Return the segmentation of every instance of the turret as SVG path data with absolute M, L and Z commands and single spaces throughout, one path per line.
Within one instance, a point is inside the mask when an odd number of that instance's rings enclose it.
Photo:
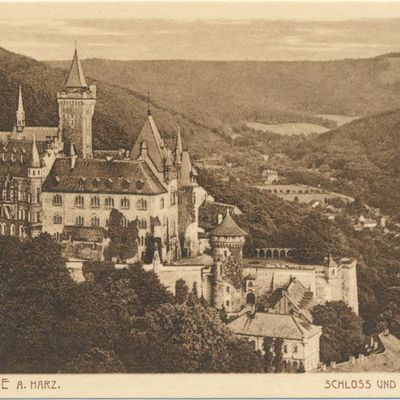
M 63 142 L 73 142 L 75 143 L 78 156 L 84 158 L 93 158 L 92 141 L 92 120 L 96 99 L 96 87 L 93 85 L 88 86 L 86 82 L 77 49 L 75 49 L 73 58 L 63 90 L 57 93 L 57 98 L 59 106 L 59 127 L 62 137 Z
M 23 105 L 22 92 L 21 85 L 19 85 L 19 87 L 18 108 L 16 114 L 16 131 L 21 134 L 24 129 L 25 125 L 25 113 Z
M 245 237 L 248 233 L 239 227 L 230 214 L 229 208 L 228 207 L 225 217 L 219 225 L 211 232 L 211 237 L 214 261 L 223 261 L 232 256 L 236 262 L 240 264 L 242 260 L 243 248 L 245 241 Z
M 182 141 L 181 136 L 180 127 L 178 126 L 176 141 L 175 147 L 174 154 L 175 155 L 174 162 L 177 172 L 178 177 L 179 179 L 181 175 L 182 157 Z
M 41 216 L 42 210 L 41 193 L 41 189 L 43 178 L 44 171 L 42 167 L 42 164 L 36 142 L 36 136 L 34 135 L 28 167 L 29 191 L 30 195 L 29 210 L 31 221 L 30 232 L 31 236 L 35 236 L 41 233 Z

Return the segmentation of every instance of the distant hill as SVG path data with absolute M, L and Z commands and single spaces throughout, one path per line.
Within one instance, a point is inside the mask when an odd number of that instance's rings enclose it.
M 303 145 L 291 150 L 291 156 L 301 162 L 303 166 L 316 168 L 320 171 L 331 171 L 338 181 L 333 183 L 325 182 L 334 189 L 344 190 L 355 197 L 361 197 L 370 205 L 382 208 L 386 212 L 400 215 L 400 108 L 357 120 L 356 120 L 337 129 L 329 131 L 307 141 Z
M 0 47 L 0 130 L 9 130 L 13 127 L 17 102 L 18 84 L 22 85 L 27 125 L 51 125 L 56 126 L 58 122 L 58 108 L 56 98 L 56 92 L 61 89 L 65 80 L 66 71 L 21 55 L 15 54 Z M 94 146 L 98 149 L 114 149 L 122 147 L 130 147 L 138 135 L 146 117 L 147 103 L 146 96 L 131 90 L 88 77 L 88 81 L 97 84 L 98 97 L 94 117 Z M 178 122 L 181 127 L 185 142 L 195 154 L 204 155 L 208 153 L 210 144 L 215 151 L 225 149 L 229 146 L 221 136 L 204 126 L 188 119 L 173 110 L 169 111 L 152 104 L 152 112 L 162 134 L 168 142 L 174 139 Z
M 169 110 L 173 110 L 210 127 L 218 127 L 226 123 L 236 123 L 241 121 L 278 122 L 318 122 L 314 117 L 320 114 L 334 114 L 352 116 L 364 116 L 395 108 L 400 104 L 400 55 L 391 54 L 369 59 L 351 59 L 321 62 L 282 62 L 230 61 L 226 62 L 210 61 L 116 61 L 100 59 L 88 59 L 83 62 L 84 68 L 90 77 L 128 88 L 142 94 L 151 91 L 151 97 L 155 103 Z M 51 62 L 52 66 L 67 67 L 67 62 Z

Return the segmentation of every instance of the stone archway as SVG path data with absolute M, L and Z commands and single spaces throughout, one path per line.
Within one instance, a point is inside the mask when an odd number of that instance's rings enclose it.
M 254 293 L 253 292 L 249 292 L 246 296 L 246 304 L 251 305 L 255 305 L 256 297 Z

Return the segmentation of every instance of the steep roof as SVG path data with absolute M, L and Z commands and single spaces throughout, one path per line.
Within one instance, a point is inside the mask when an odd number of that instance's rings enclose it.
M 24 127 L 23 132 L 19 133 L 14 130 L 13 132 L 10 132 L 10 138 L 15 139 L 19 139 L 24 140 L 33 141 L 33 137 L 35 136 L 37 142 L 44 142 L 48 139 L 52 140 L 58 136 L 58 127 Z
M 3 147 L 0 147 L 0 176 L 5 176 L 9 174 L 14 177 L 27 177 L 28 171 L 32 158 L 33 142 L 31 141 L 9 139 Z M 37 142 L 36 145 L 39 155 L 43 155 L 46 150 L 46 146 L 44 142 Z
M 151 195 L 165 193 L 165 189 L 158 179 L 153 173 L 145 161 L 129 161 L 113 160 L 109 161 L 100 159 L 76 159 L 75 168 L 71 169 L 71 158 L 60 158 L 56 159 L 50 172 L 43 185 L 43 191 L 54 192 L 67 192 L 72 193 L 79 192 L 135 194 Z
M 181 185 L 186 186 L 197 186 L 197 184 L 196 183 L 192 181 L 191 177 L 192 171 L 192 166 L 190 158 L 189 152 L 185 151 L 183 151 L 181 155 L 181 176 L 179 182 Z
M 296 339 L 300 340 L 304 338 L 309 338 L 322 331 L 321 328 L 293 315 L 266 313 L 258 312 L 251 316 L 246 313 L 237 318 L 228 324 L 228 326 L 234 333 L 242 335 L 264 337 L 273 337 L 291 339 Z
M 240 228 L 231 216 L 228 207 L 225 217 L 221 223 L 211 232 L 211 236 L 246 236 L 247 232 Z
M 35 168 L 40 168 L 41 166 L 41 162 L 38 148 L 36 142 L 35 135 L 32 144 L 31 154 L 30 161 L 30 165 L 28 166 Z
M 86 88 L 87 86 L 84 75 L 83 71 L 78 55 L 77 49 L 76 48 L 74 54 L 73 58 L 69 72 L 65 83 L 65 87 L 68 88 Z
M 131 160 L 137 160 L 141 155 L 141 145 L 144 140 L 147 145 L 147 154 L 159 172 L 163 172 L 164 168 L 164 163 L 165 153 L 164 144 L 154 121 L 152 115 L 148 115 L 143 127 L 132 149 L 130 156 Z

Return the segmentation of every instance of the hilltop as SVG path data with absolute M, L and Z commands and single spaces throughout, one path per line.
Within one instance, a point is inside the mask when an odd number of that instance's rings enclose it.
M 62 88 L 66 75 L 66 71 L 35 60 L 31 58 L 16 54 L 0 48 L 0 91 L 1 95 L 0 110 L 0 130 L 11 130 L 14 124 L 18 89 L 18 84 L 22 85 L 27 124 L 32 126 L 39 125 L 58 125 L 58 109 L 56 97 L 56 92 Z M 146 95 L 88 76 L 88 82 L 96 84 L 98 96 L 93 122 L 94 126 L 94 146 L 98 149 L 114 149 L 131 146 L 138 135 L 146 117 L 147 103 Z M 217 134 L 203 125 L 188 119 L 173 110 L 167 110 L 151 103 L 152 111 L 161 132 L 167 141 L 174 139 L 178 122 L 181 126 L 185 142 L 190 143 L 191 149 L 195 154 L 201 155 L 206 153 L 208 144 L 212 143 L 213 147 L 216 151 L 228 148 L 228 144 Z
M 335 114 L 351 116 L 365 116 L 394 108 L 400 103 L 400 56 L 393 54 L 367 59 L 353 59 L 319 62 L 304 61 L 298 62 L 224 61 L 186 61 L 182 60 L 138 61 L 118 61 L 99 59 L 83 60 L 84 69 L 90 77 L 133 90 L 142 94 L 151 91 L 151 97 L 155 103 L 170 110 L 178 111 L 186 116 L 213 128 L 226 124 L 233 124 L 245 121 L 256 121 L 273 123 L 298 121 L 324 123 L 322 119 L 316 117 L 321 114 Z M 66 68 L 68 62 L 50 62 L 50 65 Z

